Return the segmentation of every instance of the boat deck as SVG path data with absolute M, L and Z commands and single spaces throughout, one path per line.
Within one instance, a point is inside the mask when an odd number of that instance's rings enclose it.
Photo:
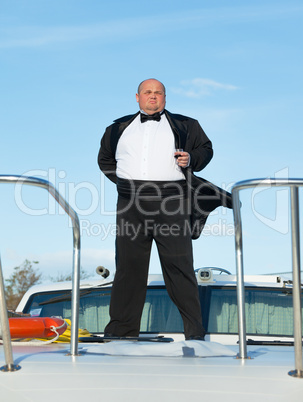
M 22 367 L 19 371 L 0 373 L 1 400 L 8 402 L 21 401 L 43 402 L 75 400 L 86 400 L 95 401 L 104 400 L 145 401 L 183 401 L 188 398 L 192 401 L 210 400 L 215 401 L 281 401 L 290 400 L 294 402 L 303 400 L 303 380 L 289 376 L 288 372 L 294 369 L 294 352 L 292 346 L 248 346 L 248 353 L 251 359 L 243 360 L 235 358 L 239 347 L 221 345 L 214 342 L 185 341 L 168 344 L 159 344 L 147 342 L 138 342 L 121 341 L 104 344 L 79 344 L 81 356 L 68 356 L 69 344 L 54 344 L 43 346 L 13 345 L 14 361 Z M 4 363 L 3 347 L 0 346 L 0 364 Z M 77 398 L 71 398 L 71 391 L 74 396 L 76 391 Z

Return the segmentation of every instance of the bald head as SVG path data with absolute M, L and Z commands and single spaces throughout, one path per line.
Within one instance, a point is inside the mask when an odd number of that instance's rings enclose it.
M 166 93 L 166 90 L 164 84 L 157 80 L 153 78 L 149 79 L 147 79 L 141 82 L 138 87 L 137 93 L 139 94 L 141 90 L 142 84 L 146 83 L 148 81 L 154 81 L 160 84 L 161 84 L 164 94 Z
M 144 112 L 148 114 L 152 114 L 157 112 L 161 112 L 165 107 L 166 100 L 165 89 L 164 85 L 159 81 L 155 79 L 148 79 L 143 81 L 139 84 L 138 91 L 136 95 L 136 99 L 139 104 L 140 109 L 144 111 Z

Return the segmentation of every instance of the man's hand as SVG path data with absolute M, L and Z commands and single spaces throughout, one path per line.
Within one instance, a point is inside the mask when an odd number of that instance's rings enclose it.
M 177 163 L 179 167 L 185 168 L 189 166 L 190 162 L 190 154 L 188 152 L 182 151 L 183 152 L 177 151 L 179 152 L 175 152 L 175 154 L 174 154 L 177 159 Z

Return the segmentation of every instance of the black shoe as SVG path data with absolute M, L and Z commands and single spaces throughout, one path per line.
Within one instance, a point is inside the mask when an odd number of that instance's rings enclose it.
M 196 335 L 192 335 L 184 339 L 187 340 L 194 340 L 205 341 L 204 336 Z
M 107 338 L 120 338 L 120 337 L 111 333 L 104 333 L 104 337 Z
M 122 336 L 110 333 L 104 333 L 104 338 L 113 338 L 122 339 L 133 338 L 137 338 L 138 336 L 139 335 L 133 336 L 125 336 L 127 335 Z

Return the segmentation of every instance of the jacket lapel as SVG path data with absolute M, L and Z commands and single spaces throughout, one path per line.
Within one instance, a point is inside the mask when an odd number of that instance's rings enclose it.
M 185 116 L 180 115 L 176 114 L 173 114 L 169 112 L 165 109 L 164 113 L 170 125 L 174 135 L 176 148 L 178 148 L 185 149 L 187 137 L 187 126 L 185 122 L 189 119 Z

